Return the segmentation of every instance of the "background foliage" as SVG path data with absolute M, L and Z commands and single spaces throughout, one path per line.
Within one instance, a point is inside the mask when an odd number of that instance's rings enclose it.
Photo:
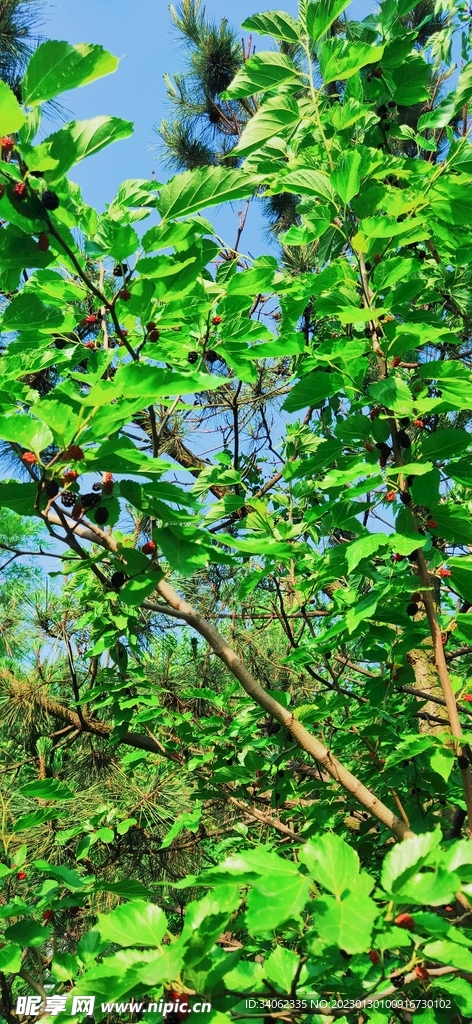
M 190 43 L 188 71 L 168 86 L 177 117 L 160 127 L 168 158 L 182 170 L 166 183 L 127 179 L 102 213 L 87 205 L 73 179 L 76 164 L 132 132 L 132 123 L 114 115 L 70 122 L 43 138 L 42 111 L 64 93 L 115 71 L 119 61 L 99 45 L 45 41 L 33 52 L 17 89 L 0 82 L 0 288 L 1 292 L 0 425 L 4 471 L 0 486 L 2 567 L 0 657 L 3 943 L 0 949 L 1 1014 L 14 1024 L 18 994 L 71 995 L 58 1020 L 69 1021 L 72 995 L 96 995 L 96 1020 L 109 1015 L 102 1001 L 158 998 L 170 992 L 211 999 L 215 1024 L 238 1019 L 278 1015 L 297 1020 L 308 1007 L 315 1020 L 409 1021 L 429 1022 L 470 1021 L 472 854 L 470 611 L 472 606 L 470 424 L 470 118 L 469 11 L 462 5 L 387 1 L 362 23 L 347 19 L 344 0 L 301 0 L 298 21 L 280 11 L 254 15 L 242 28 L 269 37 L 267 50 L 243 46 L 227 22 L 211 25 L 199 3 L 184 0 L 172 17 Z M 243 251 L 246 220 L 261 202 L 275 243 L 256 259 Z M 235 239 L 219 238 L 206 212 L 224 203 L 237 203 Z M 459 75 L 451 62 L 451 46 L 460 37 L 463 57 Z

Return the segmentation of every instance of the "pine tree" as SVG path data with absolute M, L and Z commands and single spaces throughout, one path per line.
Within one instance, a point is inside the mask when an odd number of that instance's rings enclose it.
M 19 98 L 20 92 L 20 81 L 29 58 L 38 41 L 38 32 L 41 22 L 41 6 L 38 0 L 1 0 L 0 5 L 0 79 L 10 85 Z
M 184 170 L 219 162 L 235 145 L 248 119 L 254 111 L 253 104 L 244 100 L 224 101 L 219 96 L 229 85 L 249 54 L 224 17 L 219 24 L 207 19 L 201 0 L 182 0 L 177 7 L 170 6 L 171 17 L 187 50 L 183 73 L 173 76 L 165 75 L 169 99 L 176 112 L 174 117 L 161 123 L 156 130 L 162 141 L 161 152 L 166 162 L 176 170 Z

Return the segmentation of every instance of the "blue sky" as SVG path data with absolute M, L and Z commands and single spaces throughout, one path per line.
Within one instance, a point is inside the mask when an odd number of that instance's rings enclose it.
M 82 187 L 85 200 L 103 211 L 104 203 L 111 200 L 120 182 L 127 178 L 149 177 L 154 169 L 160 181 L 170 176 L 159 164 L 151 148 L 157 141 L 152 129 L 168 111 L 163 73 L 176 73 L 181 67 L 183 54 L 170 18 L 167 0 L 54 0 L 46 10 L 42 34 L 50 38 L 63 39 L 72 43 L 81 42 L 99 43 L 122 59 L 117 72 L 113 75 L 83 88 L 64 95 L 63 101 L 74 118 L 81 119 L 101 114 L 113 114 L 135 122 L 134 138 L 119 142 L 85 162 L 73 172 L 73 177 Z M 237 26 L 252 14 L 273 8 L 283 9 L 296 17 L 298 0 L 238 0 L 237 4 L 224 0 L 205 0 L 206 13 L 219 20 L 224 17 Z M 365 17 L 374 7 L 374 0 L 355 0 L 352 8 L 357 17 Z

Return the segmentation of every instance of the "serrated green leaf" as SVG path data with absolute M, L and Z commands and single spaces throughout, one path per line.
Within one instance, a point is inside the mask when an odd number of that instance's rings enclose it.
M 285 128 L 293 127 L 300 119 L 300 114 L 297 102 L 293 97 L 287 94 L 281 93 L 280 95 L 267 99 L 254 116 L 247 122 L 237 146 L 232 152 L 245 157 L 275 136 L 280 136 Z
M 240 170 L 228 170 L 223 167 L 207 167 L 192 171 L 188 171 L 174 177 L 161 189 L 157 205 L 163 220 L 189 215 L 222 203 L 250 196 L 256 189 L 260 181 L 258 176 L 247 174 Z
M 98 914 L 98 919 L 96 927 L 102 939 L 124 947 L 132 946 L 159 947 L 167 928 L 167 920 L 163 911 L 157 905 L 136 900 L 116 908 L 108 914 Z
M 349 0 L 316 0 L 307 4 L 306 21 L 307 30 L 313 42 L 317 42 L 325 35 L 332 24 L 343 12 L 349 4 Z
M 37 948 L 49 939 L 52 929 L 49 927 L 44 927 L 38 922 L 31 920 L 23 920 L 12 925 L 6 929 L 4 935 L 7 942 L 11 942 L 23 946 Z
M 286 12 L 277 10 L 273 10 L 254 15 L 248 18 L 242 23 L 242 27 L 251 32 L 258 32 L 259 34 L 272 36 L 277 39 L 293 43 L 298 43 L 300 32 L 300 27 L 293 17 Z
M 19 413 L 7 416 L 0 416 L 0 439 L 11 441 L 38 455 L 53 442 L 53 435 L 47 426 L 29 416 Z
M 300 76 L 291 59 L 284 54 L 276 51 L 259 52 L 248 59 L 232 81 L 228 89 L 222 94 L 224 99 L 231 99 L 249 96 L 261 91 L 270 91 L 290 82 L 297 82 L 301 85 Z
M 22 81 L 22 99 L 25 106 L 34 106 L 52 99 L 63 92 L 85 85 L 116 70 L 119 60 L 100 46 L 82 43 L 73 46 L 66 42 L 48 40 L 40 45 L 33 53 Z
M 21 109 L 17 99 L 13 92 L 5 81 L 0 81 L 0 136 L 5 136 L 18 131 L 24 124 L 26 119 L 25 115 Z

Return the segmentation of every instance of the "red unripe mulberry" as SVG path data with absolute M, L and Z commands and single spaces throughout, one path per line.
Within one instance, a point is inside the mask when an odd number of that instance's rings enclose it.
M 212 324 L 216 326 L 222 323 L 222 317 L 218 315 L 215 315 L 212 319 Z
M 410 930 L 414 929 L 414 921 L 411 915 L 407 913 L 401 913 L 395 918 L 394 923 L 399 927 L 404 928 Z
M 30 452 L 25 452 L 22 456 L 22 461 L 27 464 L 32 465 L 36 464 L 37 460 L 36 456 L 34 453 Z
M 61 461 L 67 462 L 72 461 L 79 461 L 85 458 L 84 452 L 82 448 L 76 445 L 70 445 L 62 454 Z
M 114 485 L 113 474 L 108 472 L 103 474 L 103 480 L 102 491 L 103 495 L 110 495 L 113 493 Z
M 155 542 L 151 540 L 143 545 L 141 549 L 144 554 L 146 555 L 150 554 L 154 554 L 155 550 L 156 550 L 156 546 Z
M 392 367 L 396 367 L 400 365 L 401 363 L 401 357 L 397 356 L 392 359 Z
M 43 911 L 43 920 L 50 921 L 53 917 L 53 911 L 50 909 Z
M 389 490 L 386 494 L 386 500 L 389 502 L 393 502 L 395 498 L 395 491 L 393 490 Z
M 27 873 L 24 871 L 19 871 L 17 874 L 17 878 L 19 881 L 23 881 L 24 880 L 27 878 Z
M 438 524 L 434 519 L 429 519 L 426 521 L 426 525 L 428 528 L 435 529 L 437 528 Z
M 38 240 L 38 247 L 39 251 L 44 252 L 48 250 L 50 245 L 48 235 L 45 233 L 40 233 Z
M 372 963 L 372 964 L 376 965 L 380 962 L 380 958 L 378 954 L 375 950 L 370 950 L 368 955 Z
M 25 198 L 27 186 L 24 182 L 19 182 L 15 184 L 13 189 L 13 193 L 17 199 L 22 200 Z
M 447 568 L 440 568 L 438 571 L 438 575 L 443 578 L 446 578 L 451 576 L 451 570 Z

